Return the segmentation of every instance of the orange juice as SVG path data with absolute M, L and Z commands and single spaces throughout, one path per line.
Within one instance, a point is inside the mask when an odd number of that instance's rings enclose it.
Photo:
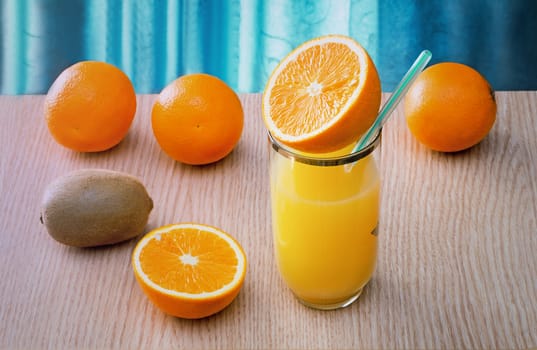
M 351 164 L 325 165 L 320 161 L 318 165 L 307 164 L 297 160 L 300 156 L 289 157 L 272 148 L 271 153 L 271 178 L 272 220 L 276 261 L 282 277 L 298 299 L 307 305 L 326 309 L 335 308 L 347 305 L 358 298 L 363 288 L 370 279 L 375 269 L 377 252 L 377 228 L 379 217 L 379 204 L 380 182 L 376 162 L 372 153 Z

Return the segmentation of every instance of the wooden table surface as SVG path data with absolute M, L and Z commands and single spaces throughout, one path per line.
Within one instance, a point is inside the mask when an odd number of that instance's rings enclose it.
M 128 137 L 112 150 L 96 154 L 79 154 L 57 145 L 47 131 L 42 112 L 43 96 L 0 96 L 0 348 L 224 348 L 228 349 L 285 348 L 536 348 L 537 342 L 537 92 L 497 92 L 498 120 L 488 137 L 476 147 L 458 154 L 442 154 L 427 150 L 414 140 L 406 127 L 401 105 L 385 128 L 382 141 L 382 207 L 379 231 L 380 247 L 377 272 L 357 303 L 338 311 L 316 311 L 300 305 L 282 283 L 273 260 L 268 181 L 268 146 L 260 114 L 260 94 L 240 95 L 245 111 L 245 128 L 239 145 L 229 157 L 215 164 L 196 168 L 175 162 L 161 151 L 151 133 L 150 112 L 155 95 L 138 96 L 138 111 Z M 225 311 L 203 320 L 184 320 L 165 315 L 148 301 L 136 284 L 129 258 L 137 239 L 104 248 L 80 249 L 64 246 L 51 239 L 39 221 L 40 199 L 47 183 L 71 170 L 93 167 L 125 171 L 142 179 L 156 204 L 146 230 L 174 222 L 194 221 L 215 225 L 236 236 L 246 251 L 249 264 L 245 284 L 237 299 Z

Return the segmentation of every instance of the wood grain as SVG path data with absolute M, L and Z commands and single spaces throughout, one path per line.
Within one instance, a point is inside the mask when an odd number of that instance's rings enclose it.
M 62 148 L 49 136 L 42 114 L 43 96 L 0 97 L 0 335 L 0 348 L 216 348 L 227 349 L 294 348 L 458 348 L 521 349 L 537 346 L 537 92 L 498 92 L 498 119 L 489 136 L 479 145 L 467 151 L 449 155 L 426 150 L 410 136 L 400 107 L 384 130 L 382 142 L 382 210 L 379 230 L 380 248 L 377 272 L 359 301 L 346 309 L 328 312 L 312 310 L 298 303 L 280 280 L 273 258 L 268 185 L 268 147 L 260 115 L 260 95 L 240 95 L 245 111 L 245 129 L 237 149 L 223 161 L 203 167 L 186 166 L 173 161 L 160 150 L 151 134 L 150 111 L 155 96 L 139 95 L 136 119 L 126 139 L 112 150 L 96 154 L 78 154 Z M 137 239 L 105 248 L 79 249 L 63 246 L 50 238 L 38 220 L 41 195 L 47 183 L 70 170 L 94 167 L 125 171 L 141 178 L 156 204 L 146 230 L 173 222 L 196 221 L 218 226 L 235 236 L 245 248 L 249 262 L 246 283 L 234 304 L 211 318 L 193 321 L 168 317 L 149 303 L 135 282 L 129 258 Z

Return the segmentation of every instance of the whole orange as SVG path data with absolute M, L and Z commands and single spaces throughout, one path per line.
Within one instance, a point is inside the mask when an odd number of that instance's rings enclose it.
M 434 150 L 444 152 L 455 152 L 469 148 L 477 144 L 488 134 L 496 120 L 497 107 L 493 89 L 487 81 L 479 72 L 464 64 L 449 62 L 445 62 L 431 66 L 422 72 L 411 87 L 405 97 L 404 108 L 408 127 L 416 139 L 426 146 Z
M 241 102 L 236 94 L 224 81 L 207 74 L 197 73 L 183 76 L 172 82 L 161 91 L 153 105 L 152 114 L 152 124 L 153 132 L 159 145 L 172 158 L 185 164 L 198 165 L 213 163 L 227 156 L 233 149 L 240 139 L 243 127 L 244 117 Z
M 136 112 L 136 97 L 134 88 L 128 77 L 118 68 L 108 63 L 95 61 L 81 61 L 67 68 L 58 76 L 51 86 L 45 98 L 45 117 L 50 133 L 59 144 L 76 151 L 83 152 L 96 152 L 106 150 L 118 144 L 127 134 Z

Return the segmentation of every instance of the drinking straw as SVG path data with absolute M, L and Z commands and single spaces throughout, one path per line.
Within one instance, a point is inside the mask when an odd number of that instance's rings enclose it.
M 373 140 L 375 139 L 388 118 L 399 103 L 421 71 L 422 71 L 430 60 L 432 56 L 431 52 L 428 50 L 423 50 L 406 73 L 382 108 L 373 124 L 359 141 L 353 149 L 351 153 L 357 152 L 369 144 Z

